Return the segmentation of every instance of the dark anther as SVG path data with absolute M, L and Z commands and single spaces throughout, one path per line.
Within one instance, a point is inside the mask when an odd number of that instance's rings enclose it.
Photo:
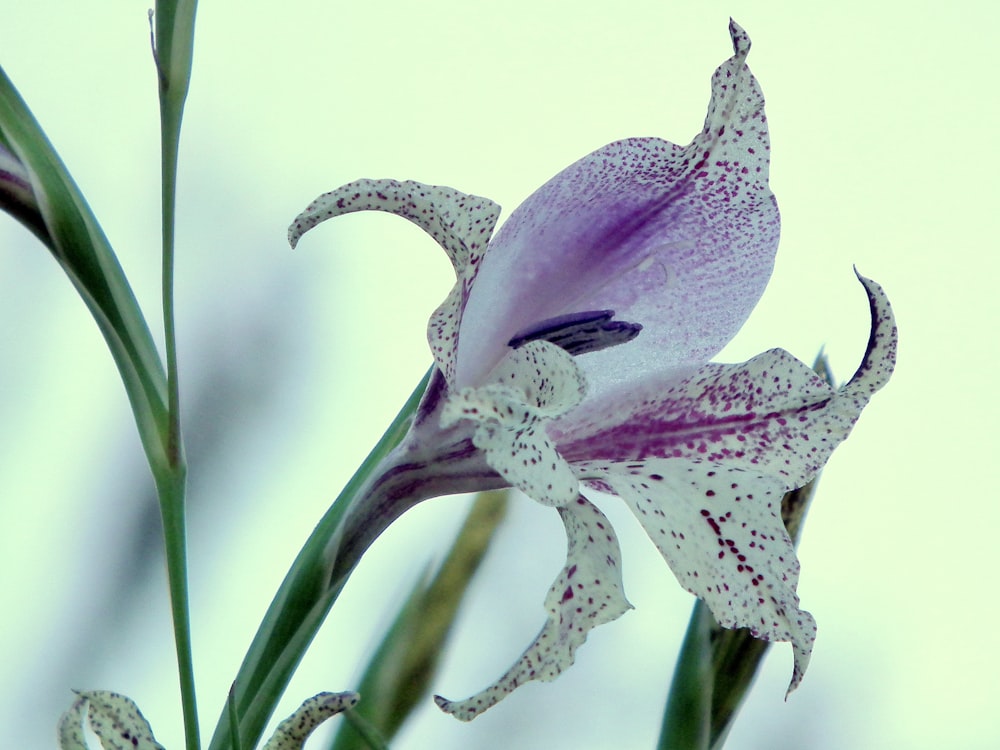
M 517 348 L 531 341 L 540 340 L 548 341 L 561 347 L 574 356 L 607 348 L 628 342 L 635 338 L 643 328 L 640 324 L 624 321 L 614 320 L 614 311 L 609 310 L 579 312 L 555 317 L 540 321 L 518 332 L 508 343 L 510 347 Z

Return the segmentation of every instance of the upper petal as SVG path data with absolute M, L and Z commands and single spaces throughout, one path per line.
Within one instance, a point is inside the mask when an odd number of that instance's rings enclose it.
M 456 273 L 456 284 L 444 302 L 432 315 L 428 325 L 428 338 L 434 357 L 449 383 L 453 382 L 455 363 L 454 358 L 459 320 L 472 281 L 499 214 L 500 206 L 485 198 L 463 193 L 448 187 L 426 185 L 415 181 L 377 180 L 363 179 L 345 185 L 318 197 L 294 220 L 288 231 L 289 242 L 294 248 L 303 234 L 327 219 L 348 213 L 370 210 L 383 211 L 403 217 L 416 224 L 433 237 L 446 252 Z
M 500 359 L 505 343 L 518 331 L 537 321 L 581 310 L 613 309 L 619 318 L 642 324 L 643 332 L 633 345 L 585 357 L 583 364 L 597 398 L 608 382 L 635 377 L 647 372 L 704 363 L 734 335 L 757 302 L 770 275 L 779 235 L 778 207 L 767 185 L 769 146 L 762 91 L 744 62 L 750 46 L 746 34 L 735 25 L 731 30 L 736 55 L 721 66 L 713 76 L 711 101 L 703 130 L 686 148 L 655 138 L 635 138 L 612 143 L 577 161 L 543 186 L 514 211 L 492 241 L 469 296 L 461 324 L 457 377 L 459 384 L 475 383 Z

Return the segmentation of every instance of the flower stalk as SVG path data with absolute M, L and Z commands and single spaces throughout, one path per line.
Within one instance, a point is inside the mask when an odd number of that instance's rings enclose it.
M 154 16 L 153 48 L 159 92 L 161 135 L 161 213 L 162 235 L 161 272 L 163 321 L 167 372 L 167 419 L 165 439 L 166 465 L 164 474 L 157 478 L 157 488 L 162 518 L 168 577 L 187 750 L 201 750 L 191 638 L 187 565 L 185 508 L 186 469 L 181 430 L 174 294 L 176 191 L 178 156 L 184 105 L 189 87 L 192 61 L 196 0 L 157 0 Z

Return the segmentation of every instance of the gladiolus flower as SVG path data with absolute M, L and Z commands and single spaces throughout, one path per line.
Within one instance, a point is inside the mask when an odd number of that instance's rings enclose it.
M 761 89 L 745 64 L 751 40 L 735 22 L 730 27 L 735 54 L 715 71 L 705 127 L 685 148 L 651 137 L 610 143 L 567 168 L 528 198 L 492 237 L 500 208 L 487 199 L 413 182 L 362 179 L 321 196 L 298 217 L 288 232 L 293 247 L 307 230 L 334 216 L 369 209 L 397 214 L 419 225 L 445 249 L 455 269 L 457 283 L 429 322 L 428 337 L 437 368 L 408 435 L 390 458 L 339 544 L 363 546 L 412 503 L 445 492 L 512 486 L 558 511 L 567 531 L 569 559 L 544 601 L 549 617 L 538 637 L 508 672 L 484 691 L 464 701 L 435 700 L 460 719 L 472 719 L 528 680 L 551 680 L 571 663 L 590 630 L 631 608 L 623 593 L 619 544 L 609 521 L 588 498 L 593 492 L 614 494 L 628 503 L 683 587 L 704 600 L 722 626 L 749 628 L 758 639 L 791 642 L 795 663 L 789 691 L 800 683 L 812 650 L 817 625 L 796 596 L 799 564 L 779 514 L 782 495 L 812 479 L 851 429 L 872 394 L 886 383 L 894 366 L 897 329 L 882 287 L 860 276 L 870 302 L 873 329 L 863 363 L 848 384 L 836 391 L 790 354 L 776 348 L 738 365 L 708 363 L 742 326 L 769 280 L 779 237 L 779 213 L 768 183 L 769 141 Z

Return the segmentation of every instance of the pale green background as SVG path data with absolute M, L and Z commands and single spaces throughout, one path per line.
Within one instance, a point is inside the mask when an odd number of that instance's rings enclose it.
M 729 744 L 733 748 L 992 748 L 997 746 L 997 567 L 996 438 L 997 123 L 995 3 L 505 2 L 344 3 L 291 0 L 281 3 L 202 2 L 182 155 L 178 273 L 181 349 L 190 426 L 194 632 L 203 723 L 208 733 L 254 628 L 296 549 L 427 367 L 424 322 L 451 282 L 442 251 L 418 230 L 387 216 L 352 217 L 312 235 L 293 254 L 283 242 L 286 224 L 317 194 L 358 176 L 411 178 L 488 195 L 509 210 L 557 170 L 607 141 L 654 134 L 685 144 L 701 127 L 712 69 L 732 53 L 725 24 L 733 14 L 753 36 L 750 63 L 766 94 L 773 141 L 772 183 L 783 213 L 783 238 L 773 281 L 749 323 L 719 359 L 735 362 L 777 345 L 808 361 L 824 345 L 840 378 L 849 376 L 865 348 L 868 312 L 851 264 L 886 286 L 901 328 L 898 372 L 827 467 L 802 543 L 801 597 L 820 623 L 819 639 L 804 685 L 784 703 L 792 657 L 787 644 L 774 648 Z M 159 544 L 132 534 L 130 524 L 153 508 L 149 482 L 120 383 L 95 326 L 54 262 L 19 225 L 0 219 L 0 644 L 0 747 L 50 747 L 54 721 L 76 687 L 113 688 L 136 698 L 165 746 L 181 747 L 172 647 L 159 562 L 147 590 L 114 595 L 131 547 Z M 0 21 L 0 58 L 89 197 L 155 325 L 158 295 L 157 114 L 143 2 L 8 2 Z M 627 592 L 637 610 L 594 633 L 570 672 L 552 685 L 531 685 L 468 726 L 426 705 L 399 740 L 397 748 L 650 748 L 690 603 L 626 510 L 604 501 L 622 537 Z M 477 690 L 508 666 L 542 622 L 541 599 L 562 562 L 562 535 L 556 515 L 520 497 L 461 619 L 435 690 L 456 698 Z M 467 501 L 448 498 L 413 510 L 374 546 L 291 686 L 283 712 L 318 690 L 351 688 L 361 652 L 373 642 L 391 603 L 451 532 Z

